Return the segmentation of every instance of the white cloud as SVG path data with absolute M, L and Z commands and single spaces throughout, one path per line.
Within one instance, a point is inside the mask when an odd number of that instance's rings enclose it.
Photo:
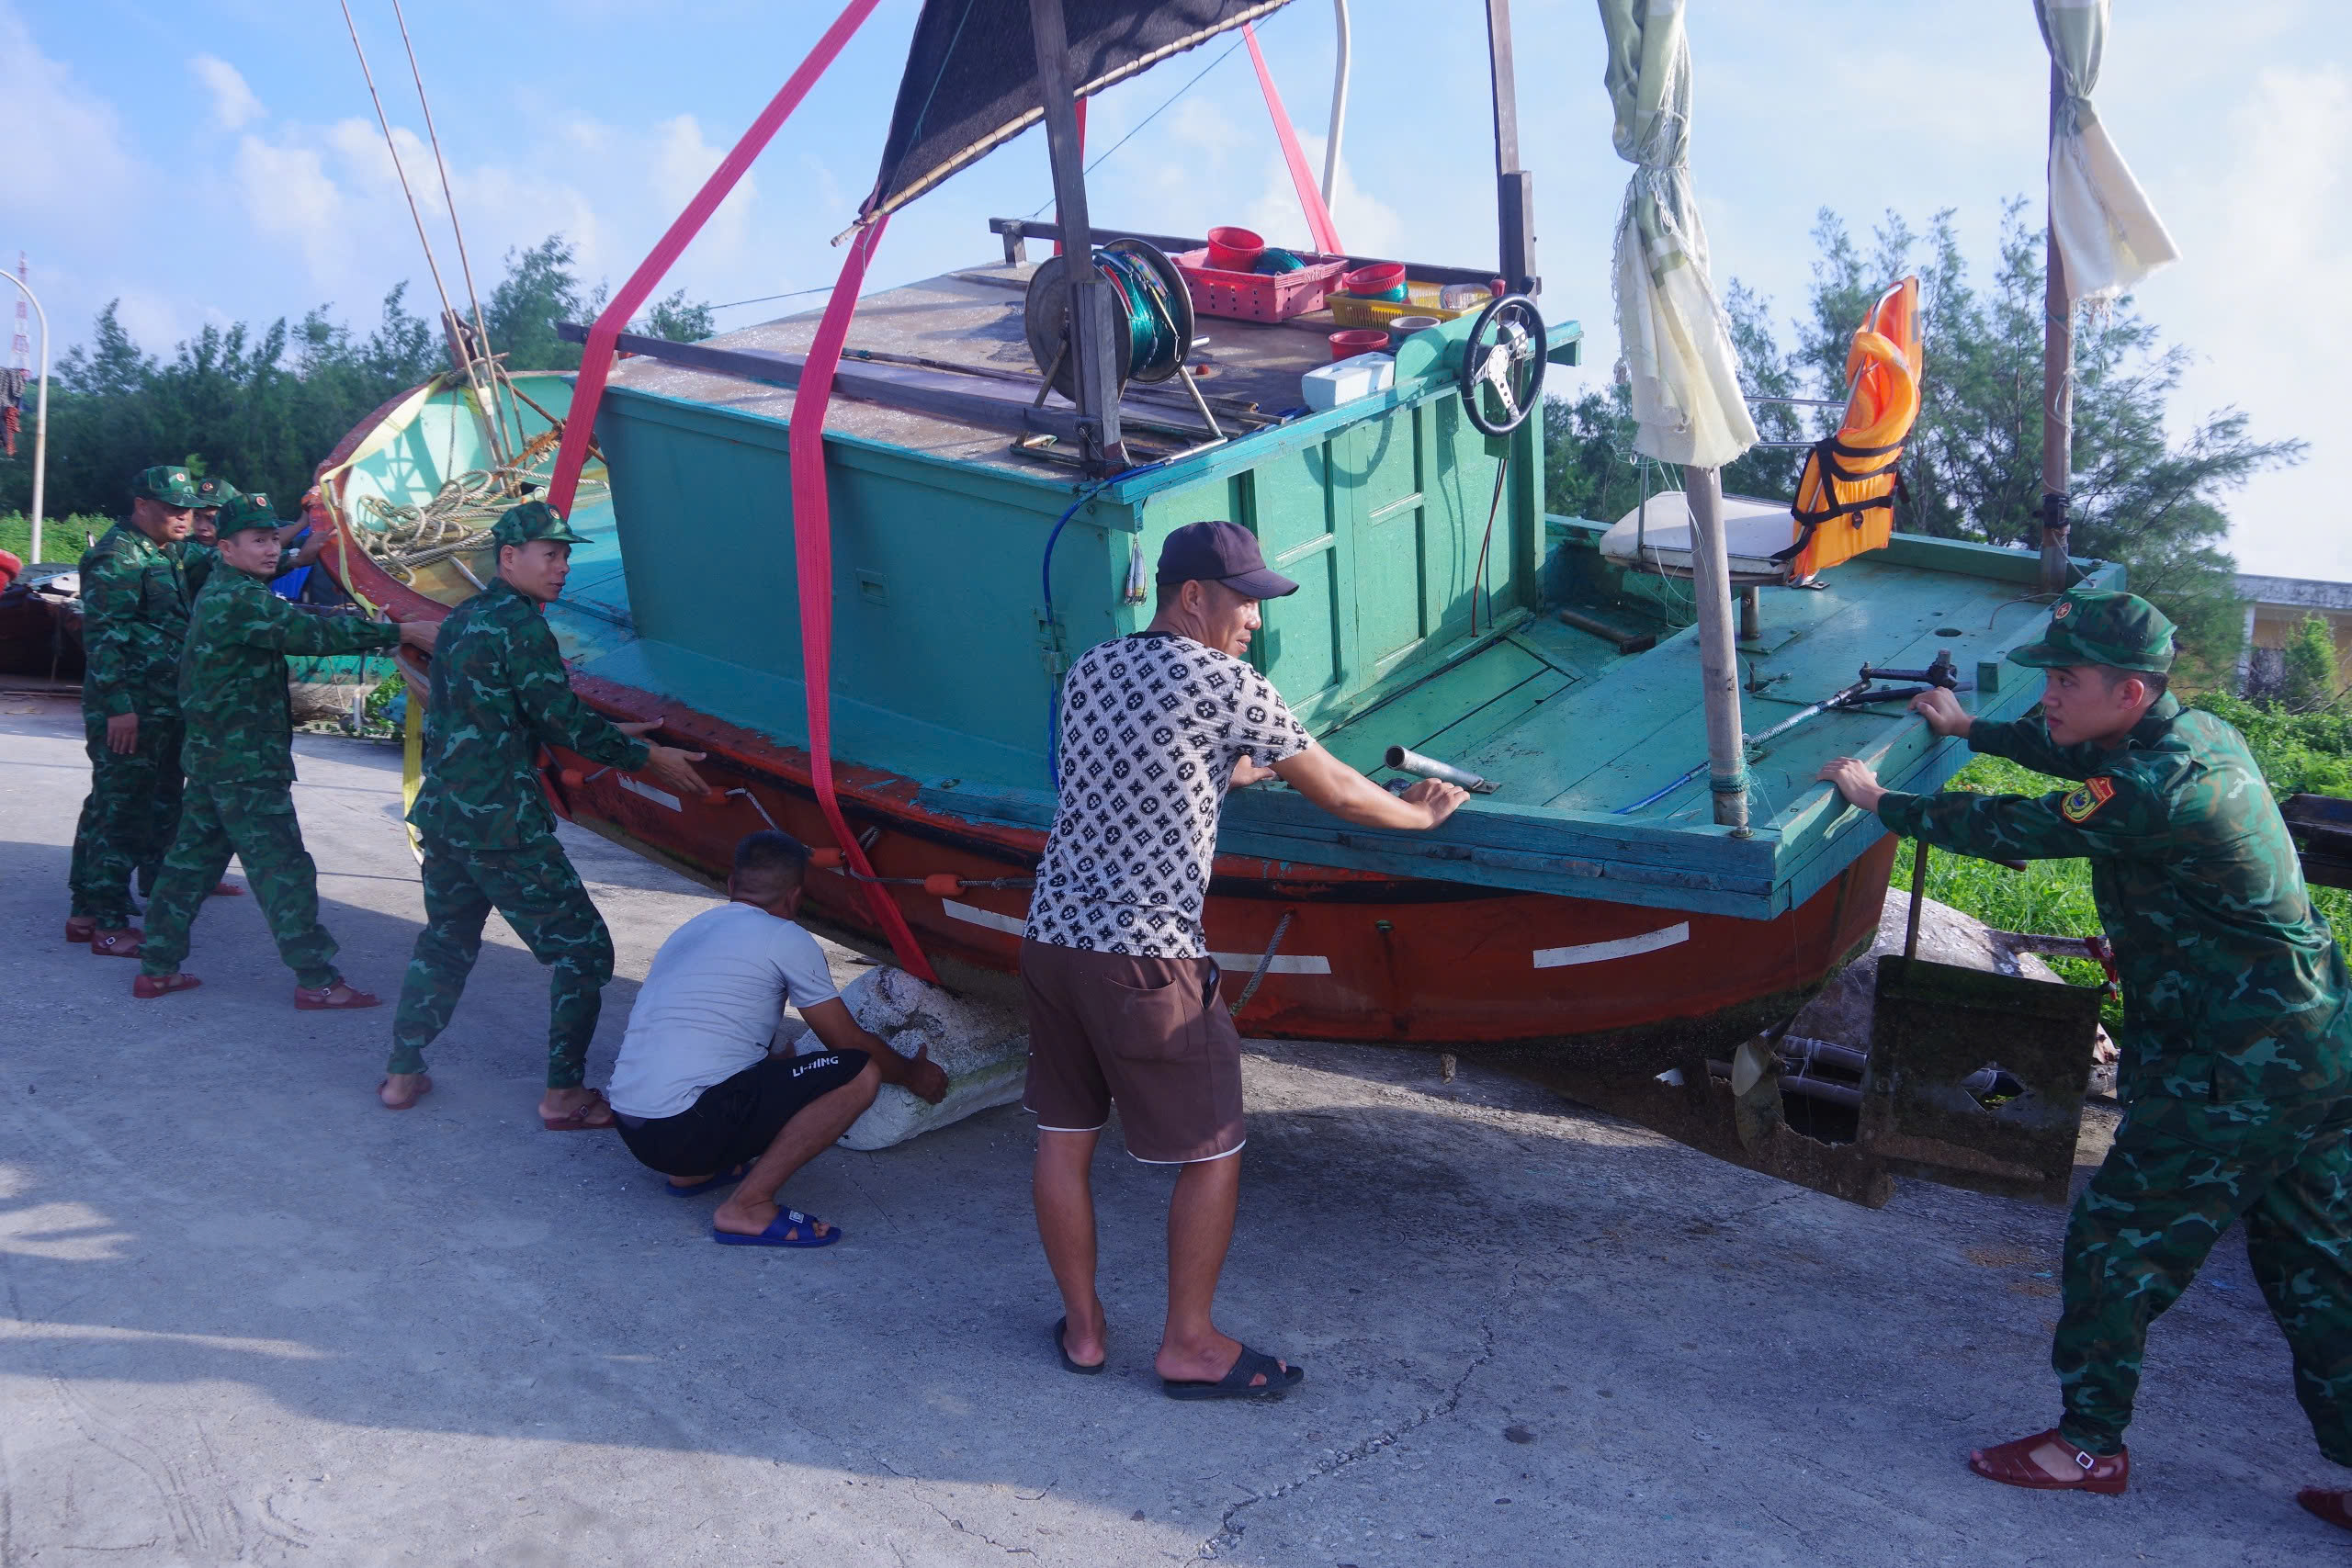
M 212 95 L 214 119 L 230 130 L 240 130 L 266 112 L 241 73 L 229 62 L 209 53 L 198 55 L 188 62 L 191 70 Z
M 112 227 L 129 219 L 141 175 L 125 144 L 114 108 L 100 96 L 82 85 L 64 65 L 43 55 L 25 21 L 10 7 L 0 4 L 0 59 L 8 62 L 9 128 L 6 204 L 9 217 L 19 220 L 70 219 L 81 225 L 96 220 Z
M 674 218 L 695 197 L 726 155 L 723 150 L 707 142 L 695 116 L 684 113 L 656 126 L 653 134 L 654 159 L 650 172 L 650 186 L 657 207 Z M 707 258 L 733 258 L 742 251 L 757 191 L 756 175 L 747 170 L 696 236 L 695 246 Z
M 314 276 L 331 268 L 343 251 L 345 241 L 343 193 L 327 172 L 322 152 L 313 148 L 274 144 L 250 133 L 241 139 L 235 163 L 235 178 L 248 215 L 261 232 L 289 243 L 301 253 Z

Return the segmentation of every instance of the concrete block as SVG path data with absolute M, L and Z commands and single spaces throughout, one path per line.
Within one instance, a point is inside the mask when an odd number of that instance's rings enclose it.
M 928 984 L 893 966 L 871 969 L 843 990 L 842 998 L 860 1024 L 908 1056 L 922 1046 L 950 1078 L 946 1099 L 934 1107 L 897 1085 L 884 1084 L 874 1104 L 840 1139 L 842 1146 L 861 1151 L 888 1147 L 985 1110 L 1019 1100 L 1023 1089 L 1027 1055 L 1026 1021 L 1018 1008 L 962 997 Z M 797 1048 L 804 1054 L 819 1047 L 814 1035 L 804 1035 Z

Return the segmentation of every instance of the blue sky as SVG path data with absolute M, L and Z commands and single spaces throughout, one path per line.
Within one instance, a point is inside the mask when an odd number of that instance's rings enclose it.
M 109 298 L 147 344 L 160 349 L 207 322 L 295 314 L 322 300 L 364 325 L 392 282 L 412 279 L 411 304 L 430 306 L 432 289 L 337 7 L 327 0 L 0 0 L 0 62 L 16 139 L 0 171 L 0 258 L 26 250 L 62 344 L 76 341 Z M 2309 439 L 2310 461 L 2230 498 L 2242 567 L 2286 575 L 2352 579 L 2352 442 L 2337 360 L 2352 342 L 2352 9 L 2336 0 L 2118 0 L 2098 108 L 2185 254 L 2140 289 L 2141 309 L 2199 356 L 2176 409 L 2245 408 L 2257 435 Z M 1697 89 L 1693 163 L 1721 280 L 1736 276 L 1791 314 L 1804 299 L 1815 210 L 1833 206 L 1860 231 L 1891 208 L 1917 223 L 1955 207 L 1972 255 L 1988 258 L 2003 197 L 2040 195 L 2046 65 L 2027 0 L 1698 0 L 1691 20 Z M 834 4 L 699 0 L 651 8 L 620 0 L 414 0 L 408 9 L 478 274 L 497 275 L 504 251 L 562 231 L 591 277 L 622 278 L 836 12 Z M 1356 64 L 1337 223 L 1355 251 L 1476 265 L 1493 254 L 1483 8 L 1476 0 L 1354 0 Z M 914 0 L 888 0 L 665 284 L 720 302 L 828 284 L 840 260 L 829 245 L 872 182 Z M 1594 340 L 1589 378 L 1613 361 L 1606 252 L 1626 172 L 1610 149 L 1597 16 L 1587 0 L 1519 0 L 1523 158 L 1534 172 L 1546 314 L 1581 318 Z M 1279 239 L 1305 237 L 1244 53 L 1227 59 L 1099 170 L 1092 189 L 1102 220 L 1180 234 L 1239 220 Z M 989 254 L 988 217 L 1033 211 L 1048 194 L 1041 141 L 1028 136 L 901 214 L 876 260 L 876 285 L 923 276 Z M 1330 11 L 1303 0 L 1261 29 L 1273 73 L 1319 164 L 1333 54 Z M 430 175 L 415 101 L 388 0 L 352 4 L 413 175 Z M 1109 94 L 1095 108 L 1090 141 L 1107 147 L 1225 50 L 1217 43 Z M 743 325 L 797 302 L 724 310 L 721 325 Z M 456 286 L 437 192 L 427 214 Z

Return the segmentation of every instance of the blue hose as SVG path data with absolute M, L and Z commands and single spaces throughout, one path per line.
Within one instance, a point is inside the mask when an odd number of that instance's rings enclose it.
M 1099 480 L 1081 491 L 1060 515 L 1048 535 L 1041 565 L 1041 579 L 1046 626 L 1050 636 L 1056 626 L 1050 567 L 1058 537 L 1080 507 L 1110 485 L 1147 473 L 1174 459 L 1165 458 L 1135 467 Z M 1048 698 L 1046 750 L 1049 786 L 1058 795 L 1058 698 L 1061 678 L 1058 673 L 1053 678 Z

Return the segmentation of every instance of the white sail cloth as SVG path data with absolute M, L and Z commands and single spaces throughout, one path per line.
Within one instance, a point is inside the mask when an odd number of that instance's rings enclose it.
M 2109 18 L 2109 0 L 2036 0 L 2037 15 L 2048 51 L 2063 82 L 2064 96 L 2053 113 L 2049 166 L 2049 198 L 2051 223 L 2071 304 L 2112 299 L 2179 254 L 2172 239 L 2093 109 L 2090 95 L 2097 85 Z
M 1712 291 L 1706 240 L 1692 191 L 1688 164 L 1690 73 L 1682 0 L 1598 0 L 1609 51 L 1605 80 L 1615 111 L 1613 143 L 1620 155 L 1634 164 L 1616 233 L 1613 286 L 1623 355 L 1630 381 L 1638 451 L 1665 462 L 1714 469 L 1734 459 L 1756 442 L 1757 433 L 1746 405 L 1725 318 Z

